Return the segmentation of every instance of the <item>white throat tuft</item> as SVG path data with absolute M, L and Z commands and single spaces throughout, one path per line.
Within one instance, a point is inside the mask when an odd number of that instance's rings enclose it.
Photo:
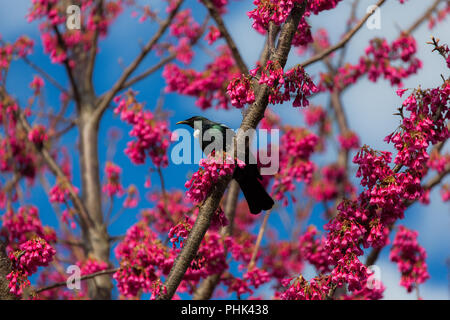
M 200 134 L 200 130 L 199 129 L 195 129 L 193 135 L 194 137 L 198 139 Z

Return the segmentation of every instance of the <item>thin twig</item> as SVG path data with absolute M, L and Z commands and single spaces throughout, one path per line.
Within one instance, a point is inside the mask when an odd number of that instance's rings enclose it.
M 272 211 L 273 210 L 270 210 L 266 212 L 264 219 L 260 227 L 257 238 L 252 254 L 251 259 L 248 265 L 248 271 L 252 270 L 255 265 L 256 259 L 259 249 L 263 236 L 267 227 L 267 223 L 269 218 Z
M 224 37 L 225 40 L 232 53 L 232 55 L 239 69 L 242 74 L 248 74 L 248 69 L 234 41 L 225 25 L 221 15 L 211 0 L 203 0 L 204 5 L 207 7 L 211 16 L 215 21 L 220 32 L 222 37 Z
M 159 41 L 172 22 L 178 12 L 183 0 L 179 0 L 179 1 L 174 9 L 160 27 L 156 33 L 148 42 L 143 48 L 142 50 L 132 63 L 126 68 L 120 77 L 109 91 L 101 98 L 95 111 L 93 117 L 98 120 L 102 117 L 101 116 L 107 108 L 115 95 L 119 92 L 132 73 L 135 71 L 142 61 L 153 48 L 158 41 Z
M 338 43 L 333 46 L 331 46 L 302 63 L 298 66 L 306 67 L 312 64 L 321 60 L 329 55 L 335 51 L 345 46 L 350 39 L 359 31 L 364 24 L 375 11 L 377 7 L 375 7 L 367 13 L 357 24 L 354 28 L 349 31 Z M 387 0 L 379 0 L 375 6 L 379 7 Z
M 112 269 L 108 269 L 96 272 L 91 274 L 85 275 L 80 277 L 80 280 L 85 280 L 94 278 L 98 276 L 107 275 L 117 272 L 121 268 L 114 268 Z M 61 281 L 48 286 L 42 287 L 35 290 L 35 293 L 39 293 L 45 291 L 68 285 L 67 284 L 67 281 Z

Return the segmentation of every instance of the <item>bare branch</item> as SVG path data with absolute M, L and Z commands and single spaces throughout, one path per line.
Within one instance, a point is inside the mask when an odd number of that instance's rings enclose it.
M 315 55 L 309 59 L 299 65 L 303 67 L 306 67 L 312 64 L 321 60 L 329 55 L 335 51 L 345 46 L 350 39 L 359 31 L 364 24 L 375 11 L 376 7 L 366 14 L 355 26 L 355 27 L 348 32 L 338 43 Z M 375 6 L 379 7 L 387 0 L 379 0 Z
M 94 30 L 94 35 L 91 48 L 89 52 L 89 58 L 86 71 L 86 79 L 92 88 L 93 72 L 95 64 L 95 61 L 97 54 L 99 31 L 97 27 L 95 31 Z M 104 4 L 103 0 L 98 0 L 97 7 L 96 5 L 97 14 L 101 15 L 103 11 L 103 4 Z
M 93 115 L 96 120 L 98 121 L 103 113 L 109 105 L 115 95 L 120 91 L 124 84 L 130 76 L 137 68 L 154 46 L 158 42 L 172 22 L 178 12 L 183 0 L 180 0 L 177 5 L 167 18 L 161 25 L 156 33 L 147 43 L 139 54 L 135 59 L 124 71 L 120 77 L 110 90 L 106 93 L 100 101 Z
M 273 210 L 269 210 L 266 214 L 264 218 L 263 222 L 260 227 L 255 245 L 252 254 L 251 259 L 248 265 L 248 271 L 252 270 L 255 265 L 256 261 L 256 259 L 260 246 L 263 236 L 267 227 L 267 223 L 269 218 L 272 211 Z
M 45 147 L 39 148 L 35 146 L 36 150 L 42 157 L 46 163 L 50 170 L 55 176 L 63 181 L 67 184 L 70 196 L 75 208 L 80 216 L 82 220 L 85 224 L 89 226 L 93 226 L 92 221 L 89 216 L 87 211 L 83 203 L 74 190 L 71 183 Z M 27 120 L 21 111 L 19 114 L 19 120 L 21 124 L 27 133 L 28 134 L 30 132 L 31 128 Z
M 435 1 L 425 12 L 420 18 L 405 31 L 403 32 L 406 34 L 410 34 L 418 28 L 423 22 L 430 17 L 432 13 L 436 10 L 437 6 L 443 1 L 441 0 L 435 0 Z
M 79 105 L 81 101 L 78 89 L 72 70 L 71 66 L 70 68 L 68 57 L 67 59 L 67 56 L 63 62 L 64 65 L 71 84 L 71 86 L 74 98 L 77 103 L 77 105 Z M 58 45 L 65 51 L 67 51 L 64 41 L 60 32 L 59 31 L 58 27 L 54 24 L 53 29 L 57 37 Z
M 112 274 L 118 271 L 120 269 L 118 268 L 114 268 L 112 269 L 108 269 L 100 271 L 80 277 L 80 280 L 85 280 L 94 278 L 99 276 Z M 67 281 L 61 281 L 63 282 L 58 282 L 48 286 L 39 288 L 35 291 L 35 293 L 39 293 L 45 291 L 68 285 L 67 284 Z
M 220 14 L 215 6 L 211 0 L 203 0 L 204 5 L 206 6 L 210 14 L 215 21 L 221 34 L 224 38 L 226 42 L 232 53 L 234 59 L 241 73 L 246 74 L 248 73 L 248 69 L 233 39 L 229 33 Z

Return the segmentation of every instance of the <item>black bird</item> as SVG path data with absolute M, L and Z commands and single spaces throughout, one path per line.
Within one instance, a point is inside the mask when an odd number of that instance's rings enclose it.
M 256 163 L 250 163 L 249 158 L 253 156 L 249 152 L 246 155 L 245 165 L 243 168 L 236 166 L 232 177 L 237 181 L 246 199 L 251 213 L 253 214 L 257 214 L 264 210 L 268 210 L 272 208 L 274 204 L 273 200 L 263 187 L 260 181 L 262 178 Z M 227 130 L 230 134 L 232 132 L 230 128 L 223 124 L 217 123 L 200 116 L 195 116 L 183 121 L 177 122 L 177 124 L 185 124 L 194 129 L 194 136 L 198 137 L 200 142 L 200 146 L 203 152 L 206 147 L 214 141 L 214 139 L 204 141 L 203 137 L 207 130 L 218 130 L 222 136 L 223 142 L 222 148 L 226 151 L 230 146 L 226 144 L 231 141 L 226 140 Z M 198 136 L 200 133 L 200 127 L 197 129 L 196 121 L 201 123 L 202 140 Z

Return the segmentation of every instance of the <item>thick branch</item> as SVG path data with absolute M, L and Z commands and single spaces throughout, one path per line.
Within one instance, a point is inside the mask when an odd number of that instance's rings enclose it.
M 16 300 L 18 299 L 15 295 L 10 292 L 9 286 L 9 282 L 6 278 L 6 277 L 12 270 L 11 262 L 6 253 L 5 245 L 0 240 L 0 300 Z
M 229 187 L 228 194 L 226 198 L 224 212 L 229 222 L 227 226 L 223 228 L 222 233 L 222 237 L 231 236 L 234 229 L 234 221 L 238 199 L 240 189 L 238 183 L 234 180 L 232 180 Z M 209 276 L 202 282 L 194 293 L 193 300 L 206 300 L 211 298 L 215 289 L 219 283 L 222 275 L 222 272 Z M 228 248 L 224 244 L 225 257 L 228 252 Z

